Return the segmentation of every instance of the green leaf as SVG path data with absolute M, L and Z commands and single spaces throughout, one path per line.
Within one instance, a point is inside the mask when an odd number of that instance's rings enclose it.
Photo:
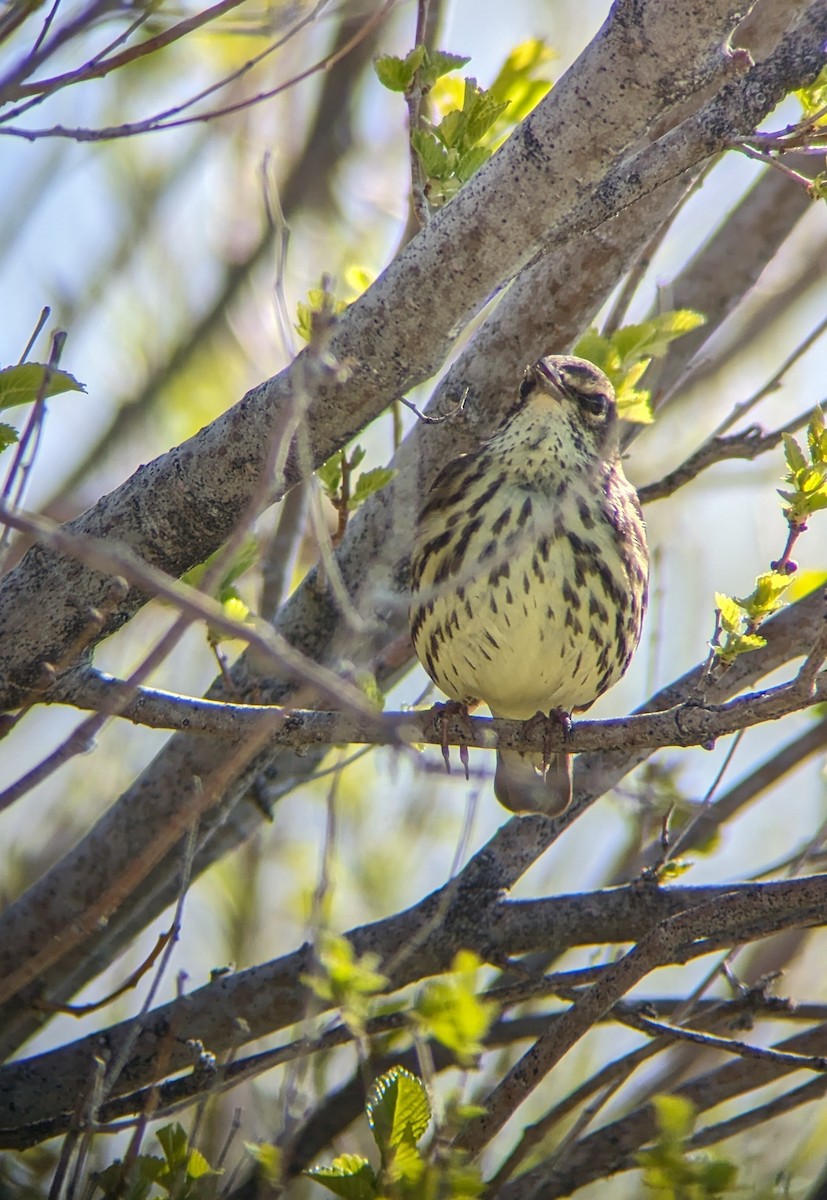
M 423 61 L 425 54 L 425 49 L 422 45 L 413 50 L 403 59 L 390 55 L 378 56 L 374 61 L 374 69 L 380 83 L 390 91 L 405 93 L 411 85 L 415 74 Z
M 766 645 L 766 638 L 756 634 L 749 634 L 729 633 L 723 646 L 715 647 L 715 655 L 725 663 L 731 663 L 741 654 L 762 648 Z
M 827 456 L 827 420 L 823 408 L 816 406 L 808 426 L 807 435 L 812 461 L 820 461 Z
M 471 149 L 461 156 L 456 167 L 456 174 L 461 183 L 466 183 L 491 156 L 491 151 L 487 148 L 478 146 Z
M 577 341 L 573 348 L 573 354 L 591 361 L 608 375 L 607 367 L 610 348 L 609 339 L 599 333 L 595 327 L 590 327 Z
M 807 461 L 796 439 L 790 433 L 783 433 L 784 452 L 787 463 L 793 473 L 803 469 L 807 466 Z
M 424 129 L 416 129 L 411 132 L 411 143 L 421 162 L 426 175 L 435 179 L 441 179 L 450 173 L 449 157 L 446 150 L 432 131 Z
M 378 1195 L 377 1181 L 373 1168 L 368 1160 L 356 1154 L 344 1154 L 337 1157 L 330 1166 L 315 1167 L 304 1172 L 306 1176 L 315 1180 L 337 1195 L 347 1200 L 371 1200 Z
M 306 342 L 311 342 L 317 331 L 319 317 L 323 312 L 335 317 L 348 307 L 347 302 L 336 298 L 323 288 L 309 289 L 307 302 L 297 302 L 297 321 L 293 327 Z
M 374 1081 L 367 1098 L 366 1107 L 367 1120 L 377 1145 L 384 1156 L 392 1149 L 405 1144 L 413 1148 L 426 1131 L 431 1119 L 431 1108 L 426 1089 L 421 1080 L 403 1067 L 395 1066 Z
M 717 1197 L 735 1189 L 738 1173 L 738 1167 L 733 1163 L 722 1159 L 704 1163 L 698 1163 L 697 1170 L 700 1185 L 703 1189 L 703 1194 L 710 1197 Z
M 680 877 L 690 870 L 694 864 L 691 860 L 679 859 L 672 859 L 659 868 L 657 874 L 658 881 L 661 883 L 673 881 Z
M 332 497 L 337 495 L 340 487 L 342 472 L 342 451 L 337 451 L 321 466 L 317 469 L 316 474 L 326 494 Z
M 357 674 L 356 683 L 360 689 L 376 711 L 381 712 L 384 708 L 386 698 L 376 678 L 375 674 L 369 671 L 362 671 Z
M 450 149 L 460 144 L 467 134 L 468 122 L 467 114 L 460 110 L 453 110 L 448 112 L 434 129 L 434 134 L 445 147 Z
M 248 534 L 231 562 L 226 566 L 222 575 L 213 588 L 213 593 L 222 603 L 226 600 L 238 598 L 238 594 L 232 585 L 259 561 L 260 554 L 258 541 L 254 534 Z M 182 581 L 193 587 L 200 587 L 205 574 L 211 569 L 217 558 L 223 554 L 223 548 L 219 548 L 202 563 L 192 568 L 182 576 Z
M 784 606 L 780 598 L 789 589 L 790 577 L 771 570 L 756 577 L 756 583 L 753 593 L 744 599 L 738 599 L 737 602 L 748 617 L 753 620 L 773 613 Z
M 796 90 L 792 93 L 801 105 L 804 117 L 808 119 L 827 105 L 827 66 L 820 71 L 816 79 L 808 87 Z M 819 124 L 824 124 L 825 117 L 819 119 Z
M 212 1176 L 220 1175 L 222 1172 L 214 1170 L 199 1149 L 191 1148 L 189 1152 L 187 1163 L 187 1174 L 190 1179 L 195 1180 L 207 1175 Z
M 119 1160 L 94 1175 L 95 1183 L 102 1193 L 101 1200 L 147 1200 L 153 1186 L 167 1170 L 167 1163 L 161 1158 L 156 1156 L 140 1155 L 128 1165 Z M 127 1178 L 130 1184 L 126 1188 Z
M 694 1126 L 696 1111 L 694 1105 L 688 1100 L 682 1097 L 673 1095 L 656 1095 L 652 1102 L 655 1109 L 657 1124 L 660 1132 L 666 1135 L 670 1140 L 683 1141 L 691 1134 Z
M 532 38 L 521 43 L 510 52 L 489 90 L 491 95 L 498 101 L 508 102 L 508 122 L 515 126 L 528 114 L 551 88 L 551 80 L 534 77 L 535 72 L 555 57 L 554 52 L 540 39 Z
M 397 473 L 395 469 L 382 467 L 377 467 L 362 473 L 358 478 L 350 499 L 348 507 L 352 510 L 356 508 L 370 496 L 387 486 Z
M 0 422 L 0 452 L 19 441 L 19 435 L 17 430 L 13 427 L 5 423 Z
M 740 630 L 744 617 L 743 609 L 734 598 L 719 592 L 715 592 L 715 604 L 720 616 L 720 623 L 723 630 L 727 632 L 736 632 Z
M 806 190 L 810 198 L 815 201 L 827 201 L 827 171 L 820 171 L 812 178 L 807 185 Z
M 175 1166 L 186 1162 L 188 1152 L 188 1141 L 187 1134 L 179 1122 L 162 1127 L 158 1130 L 156 1136 L 161 1146 L 168 1165 Z
M 0 370 L 0 410 L 34 402 L 41 393 L 48 372 L 49 377 L 43 394 L 46 398 L 69 391 L 86 392 L 86 387 L 67 372 L 38 363 L 28 362 Z
M 449 1048 L 463 1065 L 471 1065 L 483 1050 L 482 1041 L 498 1012 L 497 1004 L 479 998 L 476 993 L 476 974 L 480 963 L 476 956 L 467 951 L 460 951 L 455 958 L 452 973 L 443 979 L 429 983 L 422 990 L 414 1006 L 414 1013 L 424 1032 Z
M 652 423 L 654 419 L 651 404 L 651 393 L 646 389 L 638 389 L 636 385 L 650 365 L 651 358 L 644 358 L 630 368 L 616 387 L 616 397 L 619 416 L 625 420 L 642 424 Z
M 426 61 L 421 71 L 420 77 L 424 87 L 429 88 L 441 77 L 465 66 L 470 62 L 471 58 L 442 51 L 432 51 L 426 57 Z
M 806 495 L 813 493 L 819 490 L 825 479 L 825 469 L 820 465 L 818 466 L 805 468 L 799 475 L 798 484 L 799 490 Z
M 361 1031 L 366 1016 L 368 1000 L 386 986 L 387 978 L 375 969 L 379 962 L 378 955 L 368 952 L 357 958 L 351 944 L 346 938 L 336 936 L 326 931 L 319 936 L 317 948 L 319 971 L 312 975 L 302 975 L 301 982 L 323 1001 L 338 1006 L 343 1018 L 350 1028 Z
M 497 102 L 490 94 L 478 87 L 476 80 L 470 78 L 465 80 L 465 94 L 463 112 L 468 116 L 463 140 L 464 148 L 476 145 L 492 127 L 497 119 L 507 109 L 507 102 Z
M 358 467 L 365 458 L 366 452 L 364 448 L 359 445 L 356 445 L 351 452 L 348 459 L 350 469 L 353 470 Z
M 282 1170 L 282 1153 L 280 1148 L 271 1143 L 254 1143 L 244 1142 L 245 1149 L 257 1164 L 260 1178 L 271 1185 L 277 1184 L 281 1178 Z

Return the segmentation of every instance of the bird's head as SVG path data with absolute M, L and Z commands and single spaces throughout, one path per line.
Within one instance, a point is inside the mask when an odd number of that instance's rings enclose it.
M 603 371 L 587 360 L 572 356 L 546 356 L 527 368 L 520 386 L 517 410 L 529 410 L 555 424 L 563 421 L 585 441 L 585 446 L 602 456 L 615 445 L 617 438 L 617 418 L 615 394 L 611 383 Z

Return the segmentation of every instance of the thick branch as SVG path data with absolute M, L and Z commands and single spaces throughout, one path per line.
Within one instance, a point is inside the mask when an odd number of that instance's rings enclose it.
M 765 935 L 768 931 L 814 923 L 827 902 L 827 875 L 800 880 L 709 888 L 669 888 L 637 885 L 598 893 L 516 902 L 504 899 L 500 891 L 466 890 L 454 881 L 407 911 L 346 934 L 356 953 L 375 952 L 384 965 L 390 992 L 449 968 L 457 949 L 470 948 L 492 961 L 547 948 L 550 935 L 566 946 L 629 942 L 654 936 L 632 961 L 638 978 L 665 961 L 682 962 L 707 951 L 710 933 L 734 942 Z M 312 950 L 307 946 L 283 958 L 222 978 L 153 1011 L 142 1020 L 129 1061 L 113 1093 L 122 1094 L 158 1078 L 159 1062 L 165 1077 L 192 1065 L 191 1039 L 198 1039 L 214 1054 L 239 1046 L 240 1022 L 245 1022 L 244 1042 L 302 1020 L 308 1000 L 299 980 L 313 969 Z M 84 1079 L 96 1054 L 115 1060 L 125 1041 L 135 1037 L 136 1022 L 126 1021 L 61 1048 L 0 1068 L 0 1129 L 16 1130 L 70 1111 L 77 1096 L 78 1079 Z M 610 978 L 600 994 L 623 995 Z M 601 980 L 610 975 L 604 968 L 598 973 Z

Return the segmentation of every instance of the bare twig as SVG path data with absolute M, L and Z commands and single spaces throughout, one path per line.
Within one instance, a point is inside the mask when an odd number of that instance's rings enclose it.
M 782 444 L 784 433 L 793 433 L 806 426 L 812 416 L 812 407 L 773 432 L 766 433 L 758 426 L 751 426 L 740 433 L 728 436 L 714 435 L 705 442 L 678 467 L 658 481 L 638 489 L 639 497 L 644 504 L 670 496 L 680 488 L 692 481 L 705 470 L 721 462 L 734 459 L 743 459 L 751 461 Z

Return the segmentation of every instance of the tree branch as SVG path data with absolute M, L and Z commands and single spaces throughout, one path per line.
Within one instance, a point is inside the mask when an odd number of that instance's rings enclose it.
M 608 891 L 528 901 L 505 900 L 500 891 L 481 891 L 460 877 L 404 913 L 348 932 L 355 954 L 377 953 L 392 992 L 449 968 L 458 949 L 467 948 L 494 962 L 548 947 L 550 932 L 566 946 L 640 941 L 639 953 L 627 955 L 619 972 L 614 965 L 598 969 L 596 984 L 582 992 L 572 1009 L 577 1016 L 553 1027 L 566 1043 L 620 999 L 630 977 L 640 978 L 663 962 L 684 962 L 706 952 L 711 935 L 737 942 L 764 936 L 767 930 L 797 927 L 822 915 L 827 898 L 827 875 L 774 883 L 696 888 L 661 888 L 637 884 Z M 146 1015 L 145 1019 L 126 1021 L 62 1047 L 0 1068 L 0 1130 L 19 1130 L 73 1111 L 78 1078 L 84 1078 L 92 1059 L 102 1053 L 114 1060 L 128 1039 L 134 1048 L 113 1092 L 120 1096 L 155 1080 L 161 1047 L 164 1077 L 191 1066 L 191 1041 L 197 1038 L 215 1054 L 239 1046 L 239 1020 L 246 1022 L 242 1043 L 301 1021 L 307 1004 L 300 978 L 312 970 L 312 950 L 306 946 L 277 960 L 223 977 Z M 13 1132 L 0 1145 L 16 1144 Z

